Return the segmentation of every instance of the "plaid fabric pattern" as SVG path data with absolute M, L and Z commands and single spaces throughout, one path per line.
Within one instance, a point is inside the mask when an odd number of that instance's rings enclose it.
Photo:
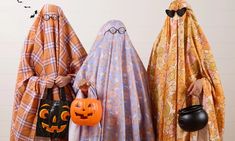
M 85 59 L 87 55 L 81 43 L 64 15 L 62 10 L 58 7 L 53 5 L 45 5 L 40 12 L 29 33 L 24 45 L 24 49 L 21 58 L 18 73 L 16 86 L 15 93 L 15 98 L 13 110 L 11 131 L 10 136 L 10 141 L 30 141 L 35 139 L 35 133 L 37 117 L 36 114 L 40 99 L 43 95 L 45 89 L 46 83 L 46 78 L 49 77 L 55 78 L 59 75 L 65 76 L 69 74 L 75 74 L 79 69 Z M 59 15 L 58 20 L 51 19 L 46 21 L 42 18 L 44 14 L 54 14 Z M 58 88 L 54 88 L 54 93 L 58 92 Z M 71 93 L 70 89 L 66 89 L 70 93 Z

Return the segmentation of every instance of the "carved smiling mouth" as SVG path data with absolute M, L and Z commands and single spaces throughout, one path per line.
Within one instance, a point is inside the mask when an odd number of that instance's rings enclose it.
M 42 126 L 45 130 L 46 129 L 47 132 L 54 133 L 55 132 L 59 133 L 64 131 L 67 125 L 61 125 L 60 129 L 58 126 L 53 126 L 49 127 L 49 125 L 45 123 L 42 122 Z
M 88 115 L 86 116 L 82 114 L 80 114 L 76 112 L 75 113 L 76 116 L 80 116 L 81 119 L 88 119 L 88 117 L 93 115 L 93 113 L 86 114 Z

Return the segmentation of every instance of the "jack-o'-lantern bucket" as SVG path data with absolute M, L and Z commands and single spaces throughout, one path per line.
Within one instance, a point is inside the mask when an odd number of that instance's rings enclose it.
M 92 86 L 90 86 L 89 89 L 87 98 L 77 98 L 74 100 L 73 101 L 71 105 L 70 112 L 72 121 L 77 124 L 83 126 L 93 126 L 99 123 L 102 117 L 102 109 L 101 102 L 98 98 L 97 92 L 95 88 Z M 91 93 L 97 98 L 91 98 Z M 79 91 L 79 95 L 81 92 L 82 91 Z
M 66 98 L 67 93 L 65 92 L 65 88 L 60 88 L 59 90 L 60 100 L 54 100 L 52 99 L 53 95 L 53 89 L 47 89 L 45 92 L 45 98 L 40 99 L 40 104 L 38 109 L 38 113 L 36 131 L 36 136 L 46 137 L 59 138 L 67 138 L 68 134 L 68 128 L 70 116 L 70 102 Z

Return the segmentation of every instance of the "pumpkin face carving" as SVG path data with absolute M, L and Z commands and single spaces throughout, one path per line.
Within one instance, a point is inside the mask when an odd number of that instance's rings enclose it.
M 53 107 L 50 102 L 50 101 L 46 101 L 48 102 L 41 104 L 40 108 L 39 106 L 38 117 L 37 128 L 37 132 L 36 132 L 38 136 L 51 137 L 53 136 L 55 138 L 62 137 L 66 137 L 66 135 L 68 131 L 68 124 L 70 117 L 70 107 L 66 105 L 61 105 L 61 101 L 57 101 L 59 102 L 57 104 L 54 100 L 53 105 Z
M 77 98 L 72 102 L 70 111 L 71 115 L 71 118 L 73 122 L 80 125 L 93 126 L 100 122 L 102 116 L 102 112 L 101 101 L 96 99 L 88 98 L 83 99 Z

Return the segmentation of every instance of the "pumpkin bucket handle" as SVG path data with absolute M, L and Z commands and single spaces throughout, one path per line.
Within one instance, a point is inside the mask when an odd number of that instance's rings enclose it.
M 96 88 L 95 89 L 94 83 L 93 85 L 90 81 L 89 83 L 87 80 L 86 80 L 85 79 L 81 81 L 87 81 L 86 83 L 88 83 L 88 94 L 86 98 L 90 98 L 95 97 L 97 99 L 99 99 Z M 78 93 L 82 94 L 82 91 L 79 87 L 78 89 Z
M 99 99 L 96 88 L 95 89 L 94 85 L 91 84 L 89 88 L 88 93 L 88 97 L 91 97 L 91 95 L 89 95 L 90 93 L 94 94 L 92 95 L 97 98 L 98 99 Z M 90 92 L 89 93 L 89 91 L 90 91 Z

